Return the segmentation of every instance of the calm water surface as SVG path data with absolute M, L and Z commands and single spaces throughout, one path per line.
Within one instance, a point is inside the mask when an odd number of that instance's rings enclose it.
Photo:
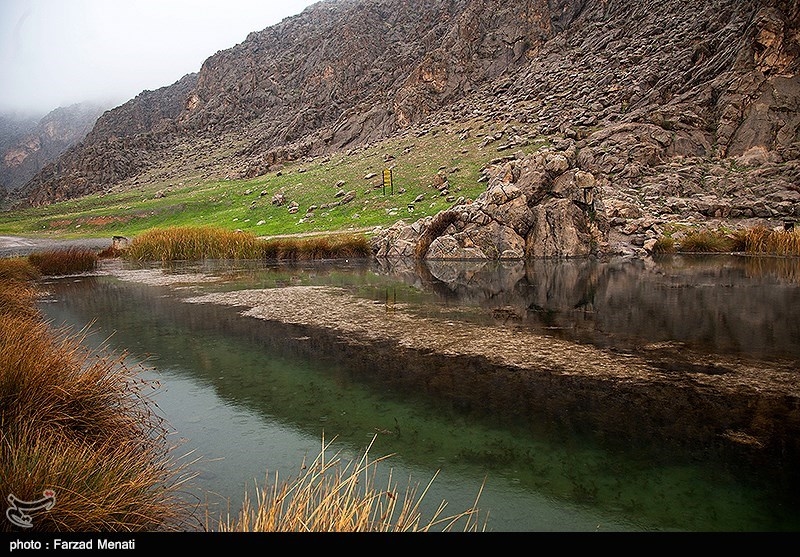
M 40 306 L 55 325 L 91 326 L 87 342 L 130 353 L 130 364 L 145 366 L 145 376 L 161 382 L 154 401 L 175 432 L 176 454 L 186 454 L 198 476 L 186 489 L 187 498 L 209 504 L 212 517 L 239 509 L 244 492 L 267 481 L 299 474 L 301 461 L 316 458 L 324 438 L 345 461 L 359 458 L 372 440 L 371 458 L 393 455 L 379 466 L 378 486 L 390 474 L 399 487 L 433 484 L 424 499 L 426 517 L 445 499 L 448 515 L 469 509 L 480 492 L 481 519 L 491 531 L 800 531 L 800 495 L 797 490 L 796 462 L 777 463 L 774 469 L 753 466 L 712 447 L 699 451 L 631 438 L 610 438 L 586 425 L 540 415 L 495 411 L 434 396 L 428 389 L 387 380 L 379 363 L 394 359 L 391 345 L 367 347 L 360 353 L 305 328 L 241 317 L 237 308 L 182 302 L 183 297 L 203 292 L 303 285 L 334 285 L 389 308 L 403 302 L 421 316 L 533 329 L 552 336 L 624 352 L 652 343 L 672 343 L 684 350 L 790 364 L 800 359 L 800 264 L 797 260 L 720 257 L 674 257 L 658 261 L 545 261 L 509 264 L 478 264 L 341 262 L 288 266 L 215 261 L 164 268 L 170 274 L 205 272 L 225 280 L 181 287 L 149 286 L 105 276 L 63 278 L 48 282 L 49 297 Z M 428 365 L 423 357 L 402 365 Z

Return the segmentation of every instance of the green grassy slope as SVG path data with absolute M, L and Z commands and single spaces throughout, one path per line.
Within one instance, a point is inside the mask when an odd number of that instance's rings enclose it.
M 390 225 L 400 219 L 415 220 L 450 207 L 460 197 L 473 199 L 485 190 L 485 184 L 478 181 L 486 164 L 505 153 L 498 153 L 498 141 L 485 144 L 484 137 L 496 134 L 500 124 L 476 121 L 466 124 L 437 126 L 423 134 L 392 139 L 364 148 L 288 165 L 281 170 L 248 180 L 211 181 L 191 178 L 149 184 L 118 193 L 100 194 L 41 207 L 0 213 L 0 234 L 57 238 L 131 236 L 152 228 L 176 225 L 213 225 L 233 230 L 240 229 L 261 236 L 367 229 Z M 355 193 L 355 199 L 345 205 L 324 209 L 318 207 L 340 200 L 336 195 L 339 190 Z M 432 186 L 437 172 L 443 172 L 451 186 L 445 196 Z M 383 187 L 382 172 L 392 167 L 393 189 Z M 283 206 L 272 205 L 272 196 L 279 192 L 285 196 L 286 202 Z M 535 141 L 514 149 L 530 152 L 542 145 Z M 288 208 L 292 202 L 298 203 L 298 211 L 291 214 Z M 307 209 L 317 205 L 312 218 L 306 218 Z

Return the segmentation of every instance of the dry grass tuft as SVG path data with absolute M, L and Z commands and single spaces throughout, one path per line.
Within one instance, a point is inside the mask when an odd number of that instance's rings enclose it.
M 52 330 L 33 307 L 37 289 L 30 283 L 7 279 L 0 281 L 0 448 L 0 493 L 26 501 L 39 500 L 46 489 L 55 491 L 56 503 L 52 508 L 33 517 L 34 531 L 147 531 L 177 529 L 190 517 L 177 497 L 180 467 L 171 460 L 165 424 L 154 413 L 148 394 L 156 385 L 144 382 L 124 362 L 124 358 L 104 351 L 95 354 L 83 346 L 83 337 L 64 330 Z M 16 262 L 0 261 L 0 274 L 19 268 Z M 0 532 L 18 529 L 10 520 L 0 520 Z
M 37 268 L 42 275 L 50 276 L 67 275 L 77 273 L 89 272 L 96 269 L 98 262 L 98 256 L 94 251 L 85 249 L 66 249 L 62 250 L 56 250 L 33 253 L 28 256 L 28 261 Z
M 795 256 L 800 255 L 800 230 L 771 230 L 764 227 L 757 227 L 747 231 L 743 236 L 746 252 L 754 254 L 776 255 L 787 256 Z
M 689 233 L 686 237 L 681 240 L 680 244 L 679 251 L 690 253 L 723 253 L 735 251 L 736 242 L 732 236 L 720 233 L 704 230 Z
M 210 227 L 173 227 L 164 229 L 152 229 L 135 238 L 129 247 L 125 250 L 124 255 L 132 259 L 143 261 L 170 261 L 212 259 L 228 259 L 309 260 L 368 257 L 371 253 L 371 249 L 365 236 L 333 234 L 329 236 L 306 238 L 281 238 L 268 240 L 260 239 L 249 233 Z
M 125 251 L 126 257 L 142 261 L 187 261 L 207 259 L 258 259 L 261 255 L 261 242 L 251 233 L 234 231 L 213 227 L 198 227 L 184 226 L 152 229 L 136 237 Z
M 313 260 L 355 258 L 365 258 L 371 256 L 372 252 L 368 241 L 364 235 L 332 235 L 309 238 L 284 238 L 265 240 L 263 246 L 263 258 L 274 260 Z
M 442 503 L 431 519 L 423 520 L 420 506 L 431 483 L 420 493 L 410 486 L 401 497 L 390 475 L 388 489 L 377 489 L 375 482 L 376 466 L 387 457 L 371 461 L 368 456 L 372 443 L 358 462 L 352 461 L 343 467 L 338 454 L 331 459 L 325 458 L 328 447 L 323 440 L 323 447 L 318 457 L 309 465 L 302 464 L 302 476 L 279 483 L 277 473 L 273 487 L 257 489 L 255 506 L 246 492 L 242 511 L 235 517 L 219 523 L 218 529 L 222 532 L 410 532 L 451 531 L 461 524 L 464 531 L 479 531 L 476 507 L 452 516 L 444 516 L 446 503 Z

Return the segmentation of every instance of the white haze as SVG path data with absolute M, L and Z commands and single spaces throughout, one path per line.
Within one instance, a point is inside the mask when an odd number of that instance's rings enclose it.
M 296 0 L 276 2 L 257 0 L 0 0 L 0 111 L 42 115 L 56 108 L 84 101 L 101 103 L 108 107 L 123 103 L 145 90 L 152 90 L 172 84 L 187 74 L 199 71 L 206 58 L 243 41 L 250 32 L 264 29 L 302 11 L 317 0 Z

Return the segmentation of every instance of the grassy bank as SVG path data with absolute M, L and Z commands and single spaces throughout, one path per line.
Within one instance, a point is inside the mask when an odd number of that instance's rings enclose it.
M 665 235 L 658 239 L 653 248 L 653 253 L 658 254 L 683 253 L 742 253 L 754 255 L 800 256 L 800 230 L 775 230 L 762 227 L 754 227 L 747 229 L 729 231 L 725 230 L 695 230 L 682 234 L 677 239 L 670 234 Z
M 0 260 L 0 420 L 2 435 L 0 446 L 0 492 L 5 497 L 12 495 L 20 501 L 35 501 L 52 492 L 54 503 L 49 510 L 32 516 L 34 531 L 129 531 L 182 529 L 190 517 L 177 497 L 181 468 L 171 457 L 167 440 L 168 431 L 154 413 L 147 394 L 153 386 L 141 382 L 120 355 L 92 353 L 82 345 L 80 333 L 52 329 L 35 310 L 37 290 L 30 280 L 41 272 L 25 259 Z M 0 521 L 1 531 L 19 531 L 19 527 L 5 519 Z
M 140 261 L 178 261 L 212 259 L 241 259 L 282 261 L 357 258 L 370 257 L 371 251 L 366 236 L 358 234 L 333 234 L 303 238 L 285 238 L 263 239 L 245 231 L 233 231 L 216 227 L 198 227 L 184 226 L 149 230 L 134 239 L 129 247 L 122 252 L 123 257 Z

